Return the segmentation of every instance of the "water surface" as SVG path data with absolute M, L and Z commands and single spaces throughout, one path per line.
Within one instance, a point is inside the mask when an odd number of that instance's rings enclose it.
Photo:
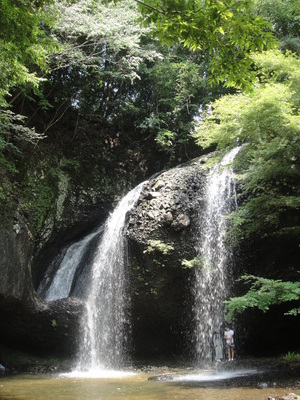
M 103 375 L 97 378 L 77 377 L 71 374 L 51 375 L 44 375 L 26 374 L 0 377 L 0 400 L 7 400 L 89 400 L 165 400 L 169 399 L 188 400 L 265 400 L 270 396 L 281 396 L 288 393 L 285 389 L 269 388 L 260 389 L 256 388 L 240 387 L 236 388 L 216 387 L 211 386 L 211 380 L 225 380 L 230 378 L 230 373 L 222 374 L 202 371 L 184 372 L 183 371 L 165 375 L 171 380 L 149 380 L 149 377 L 153 377 L 152 373 L 141 372 L 117 373 Z M 241 371 L 234 374 L 251 373 L 251 371 Z

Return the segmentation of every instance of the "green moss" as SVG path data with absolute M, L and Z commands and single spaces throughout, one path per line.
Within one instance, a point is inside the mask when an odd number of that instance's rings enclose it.
M 204 267 L 204 262 L 201 256 L 198 256 L 190 260 L 183 259 L 181 262 L 182 265 L 184 269 L 199 268 L 199 269 Z
M 148 246 L 144 253 L 148 253 L 149 254 L 155 251 L 158 251 L 164 255 L 170 254 L 174 249 L 174 246 L 171 244 L 165 243 L 159 240 L 149 240 L 148 242 Z

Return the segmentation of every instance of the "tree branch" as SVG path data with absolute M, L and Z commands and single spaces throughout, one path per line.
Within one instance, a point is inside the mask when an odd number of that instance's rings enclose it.
M 152 6 L 148 4 L 143 1 L 139 0 L 135 0 L 137 3 L 148 8 L 161 14 L 166 15 L 166 13 L 163 9 L 159 9 Z

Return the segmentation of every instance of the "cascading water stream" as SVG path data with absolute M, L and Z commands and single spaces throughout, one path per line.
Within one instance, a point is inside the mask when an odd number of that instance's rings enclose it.
M 123 232 L 127 213 L 135 204 L 143 186 L 143 182 L 126 195 L 119 203 L 108 219 L 92 265 L 92 274 L 90 282 L 90 288 L 86 302 L 86 313 L 81 324 L 83 332 L 77 370 L 94 372 L 104 369 L 113 369 L 123 367 L 129 324 L 127 312 L 129 297 L 127 291 L 127 250 L 125 238 Z
M 86 302 L 86 312 L 82 319 L 82 336 L 76 371 L 80 372 L 89 373 L 106 369 L 115 369 L 123 366 L 130 325 L 128 316 L 129 298 L 127 288 L 128 284 L 127 259 L 127 249 L 124 231 L 127 214 L 137 201 L 144 184 L 144 182 L 132 190 L 121 200 L 104 225 L 100 226 L 96 231 L 88 235 L 83 239 L 73 244 L 56 257 L 49 267 L 37 291 L 40 297 L 48 301 L 55 300 L 71 296 L 74 291 Z
M 225 315 L 224 301 L 228 295 L 227 278 L 227 268 L 230 258 L 225 245 L 225 238 L 227 226 L 226 217 L 236 206 L 236 197 L 234 176 L 231 164 L 241 148 L 237 147 L 230 151 L 212 170 L 207 180 L 204 192 L 204 202 L 199 219 L 199 266 L 195 272 L 195 282 L 193 290 L 194 298 L 194 306 L 193 310 L 195 318 L 195 350 L 197 362 L 203 362 L 211 360 L 211 344 L 214 331 L 219 332 L 224 321 Z
M 72 286 L 76 272 L 86 253 L 89 249 L 89 247 L 94 238 L 96 239 L 99 234 L 103 231 L 103 225 L 94 232 L 88 235 L 81 240 L 73 244 L 63 253 L 63 257 L 59 254 L 49 266 L 44 278 L 41 282 L 37 290 L 37 294 L 42 298 L 47 301 L 55 300 L 65 298 L 70 296 Z M 55 274 L 54 275 L 52 270 L 56 268 L 58 263 L 59 264 Z

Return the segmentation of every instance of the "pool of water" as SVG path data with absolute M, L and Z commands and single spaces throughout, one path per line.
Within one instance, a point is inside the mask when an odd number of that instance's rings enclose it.
M 95 371 L 91 375 L 77 373 L 50 375 L 20 374 L 0 377 L 0 400 L 7 400 L 93 400 L 166 400 L 170 399 L 187 400 L 265 400 L 270 396 L 281 396 L 287 394 L 287 390 L 276 388 L 263 388 L 263 389 L 243 387 L 234 388 L 218 387 L 210 387 L 209 382 L 225 380 L 243 374 L 255 373 L 255 371 L 238 371 L 219 373 L 208 371 L 181 371 L 165 374 L 161 371 L 150 372 L 141 372 Z

